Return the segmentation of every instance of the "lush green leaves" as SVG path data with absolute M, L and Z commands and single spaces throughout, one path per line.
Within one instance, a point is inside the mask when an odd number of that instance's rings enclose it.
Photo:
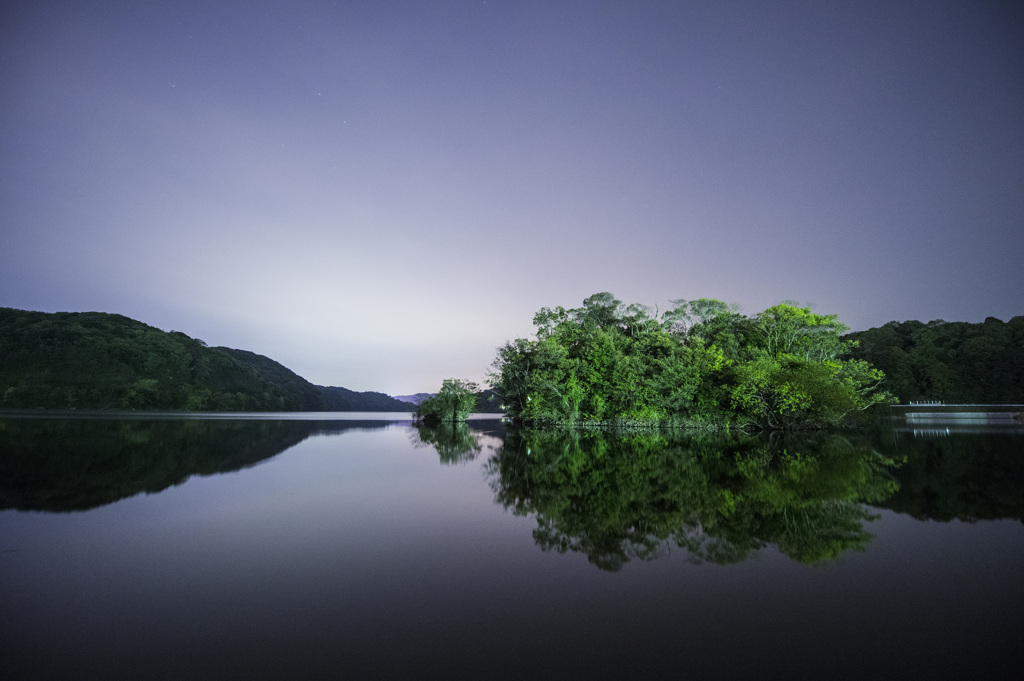
M 587 297 L 580 309 L 544 308 L 535 315 L 536 340 L 516 339 L 499 348 L 491 377 L 493 388 L 503 396 L 506 411 L 513 417 L 536 423 L 663 423 L 667 421 L 708 424 L 730 422 L 767 428 L 814 427 L 835 423 L 849 412 L 889 398 L 878 390 L 882 376 L 865 363 L 843 359 L 852 344 L 839 338 L 848 328 L 833 315 L 821 315 L 785 302 L 750 318 L 737 313 L 736 307 L 714 299 L 675 300 L 673 308 L 661 315 L 642 304 L 624 305 L 608 292 Z
M 476 404 L 478 386 L 474 383 L 458 379 L 445 379 L 438 393 L 422 401 L 418 406 L 414 414 L 415 418 L 428 424 L 435 423 L 464 421 L 473 410 Z
M 870 363 L 885 372 L 887 388 L 903 402 L 922 400 L 938 400 L 950 403 L 1024 403 L 1024 317 L 1018 316 L 1005 323 L 992 317 L 979 324 L 935 321 L 925 324 L 919 321 L 891 322 L 880 327 L 846 335 L 843 339 L 857 344 L 849 351 L 853 357 Z

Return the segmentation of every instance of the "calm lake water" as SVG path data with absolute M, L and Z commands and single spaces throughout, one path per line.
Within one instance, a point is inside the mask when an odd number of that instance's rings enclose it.
M 1020 678 L 1024 634 L 1024 431 L 1013 425 L 895 427 L 887 422 L 861 432 L 778 438 L 550 433 L 509 430 L 497 419 L 474 419 L 464 428 L 421 429 L 391 414 L 266 415 L 262 416 L 0 417 L 0 679 L 312 679 L 873 678 Z

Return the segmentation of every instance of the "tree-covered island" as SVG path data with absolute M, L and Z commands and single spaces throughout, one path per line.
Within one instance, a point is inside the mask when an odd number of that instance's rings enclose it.
M 501 395 L 506 414 L 516 420 L 537 425 L 727 427 L 774 429 L 817 428 L 838 424 L 850 413 L 894 399 L 883 389 L 884 375 L 865 361 L 848 356 L 855 343 L 840 338 L 849 328 L 833 315 L 822 315 L 788 302 L 773 306 L 751 317 L 740 314 L 735 307 L 715 299 L 677 300 L 665 313 L 641 304 L 625 305 L 608 292 L 589 296 L 578 309 L 542 308 L 534 318 L 535 339 L 516 339 L 499 347 L 490 377 L 493 388 Z
M 478 401 L 478 387 L 475 383 L 459 379 L 445 379 L 440 390 L 435 394 L 422 400 L 414 412 L 414 419 L 427 424 L 454 423 L 465 421 L 469 414 L 476 408 Z

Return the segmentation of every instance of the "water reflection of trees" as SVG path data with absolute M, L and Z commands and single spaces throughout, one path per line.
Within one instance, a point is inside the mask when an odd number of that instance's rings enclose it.
M 953 430 L 941 436 L 919 437 L 904 433 L 892 435 L 892 448 L 908 461 L 898 472 L 899 490 L 882 505 L 893 510 L 922 520 L 949 521 L 954 519 L 968 522 L 999 519 L 1014 519 L 1024 522 L 1024 436 L 1014 432 L 972 433 Z
M 694 562 L 736 563 L 769 545 L 795 560 L 812 565 L 836 558 L 845 551 L 864 548 L 873 537 L 863 526 L 875 517 L 863 503 L 881 501 L 897 488 L 890 473 L 896 464 L 868 445 L 857 445 L 840 435 L 818 434 L 810 437 L 762 439 L 743 435 L 689 437 L 650 433 L 623 435 L 593 432 L 519 430 L 506 432 L 504 445 L 486 464 L 497 500 L 518 515 L 536 515 L 535 541 L 544 550 L 580 552 L 601 569 L 614 571 L 630 560 L 649 560 L 667 553 L 673 545 L 682 547 Z
M 173 418 L 135 418 L 0 418 L 0 510 L 78 511 L 93 508 L 144 492 L 153 493 L 181 483 L 194 475 L 210 475 L 250 467 L 274 456 L 316 433 L 385 428 L 387 422 Z
M 435 424 L 426 424 L 419 422 L 415 423 L 411 436 L 412 445 L 416 447 L 429 446 L 436 450 L 442 463 L 449 465 L 473 460 L 482 449 L 479 439 L 480 433 L 470 428 L 466 421 Z

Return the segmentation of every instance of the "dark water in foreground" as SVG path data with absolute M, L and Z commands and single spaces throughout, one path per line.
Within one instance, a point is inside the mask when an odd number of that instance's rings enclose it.
M 462 429 L 421 430 L 390 415 L 317 415 L 261 418 L 0 418 L 0 679 L 773 678 L 1018 678 L 1024 646 L 1024 433 L 1012 426 L 985 428 L 874 429 L 862 433 L 791 438 L 623 436 L 507 431 L 499 421 L 481 419 Z

